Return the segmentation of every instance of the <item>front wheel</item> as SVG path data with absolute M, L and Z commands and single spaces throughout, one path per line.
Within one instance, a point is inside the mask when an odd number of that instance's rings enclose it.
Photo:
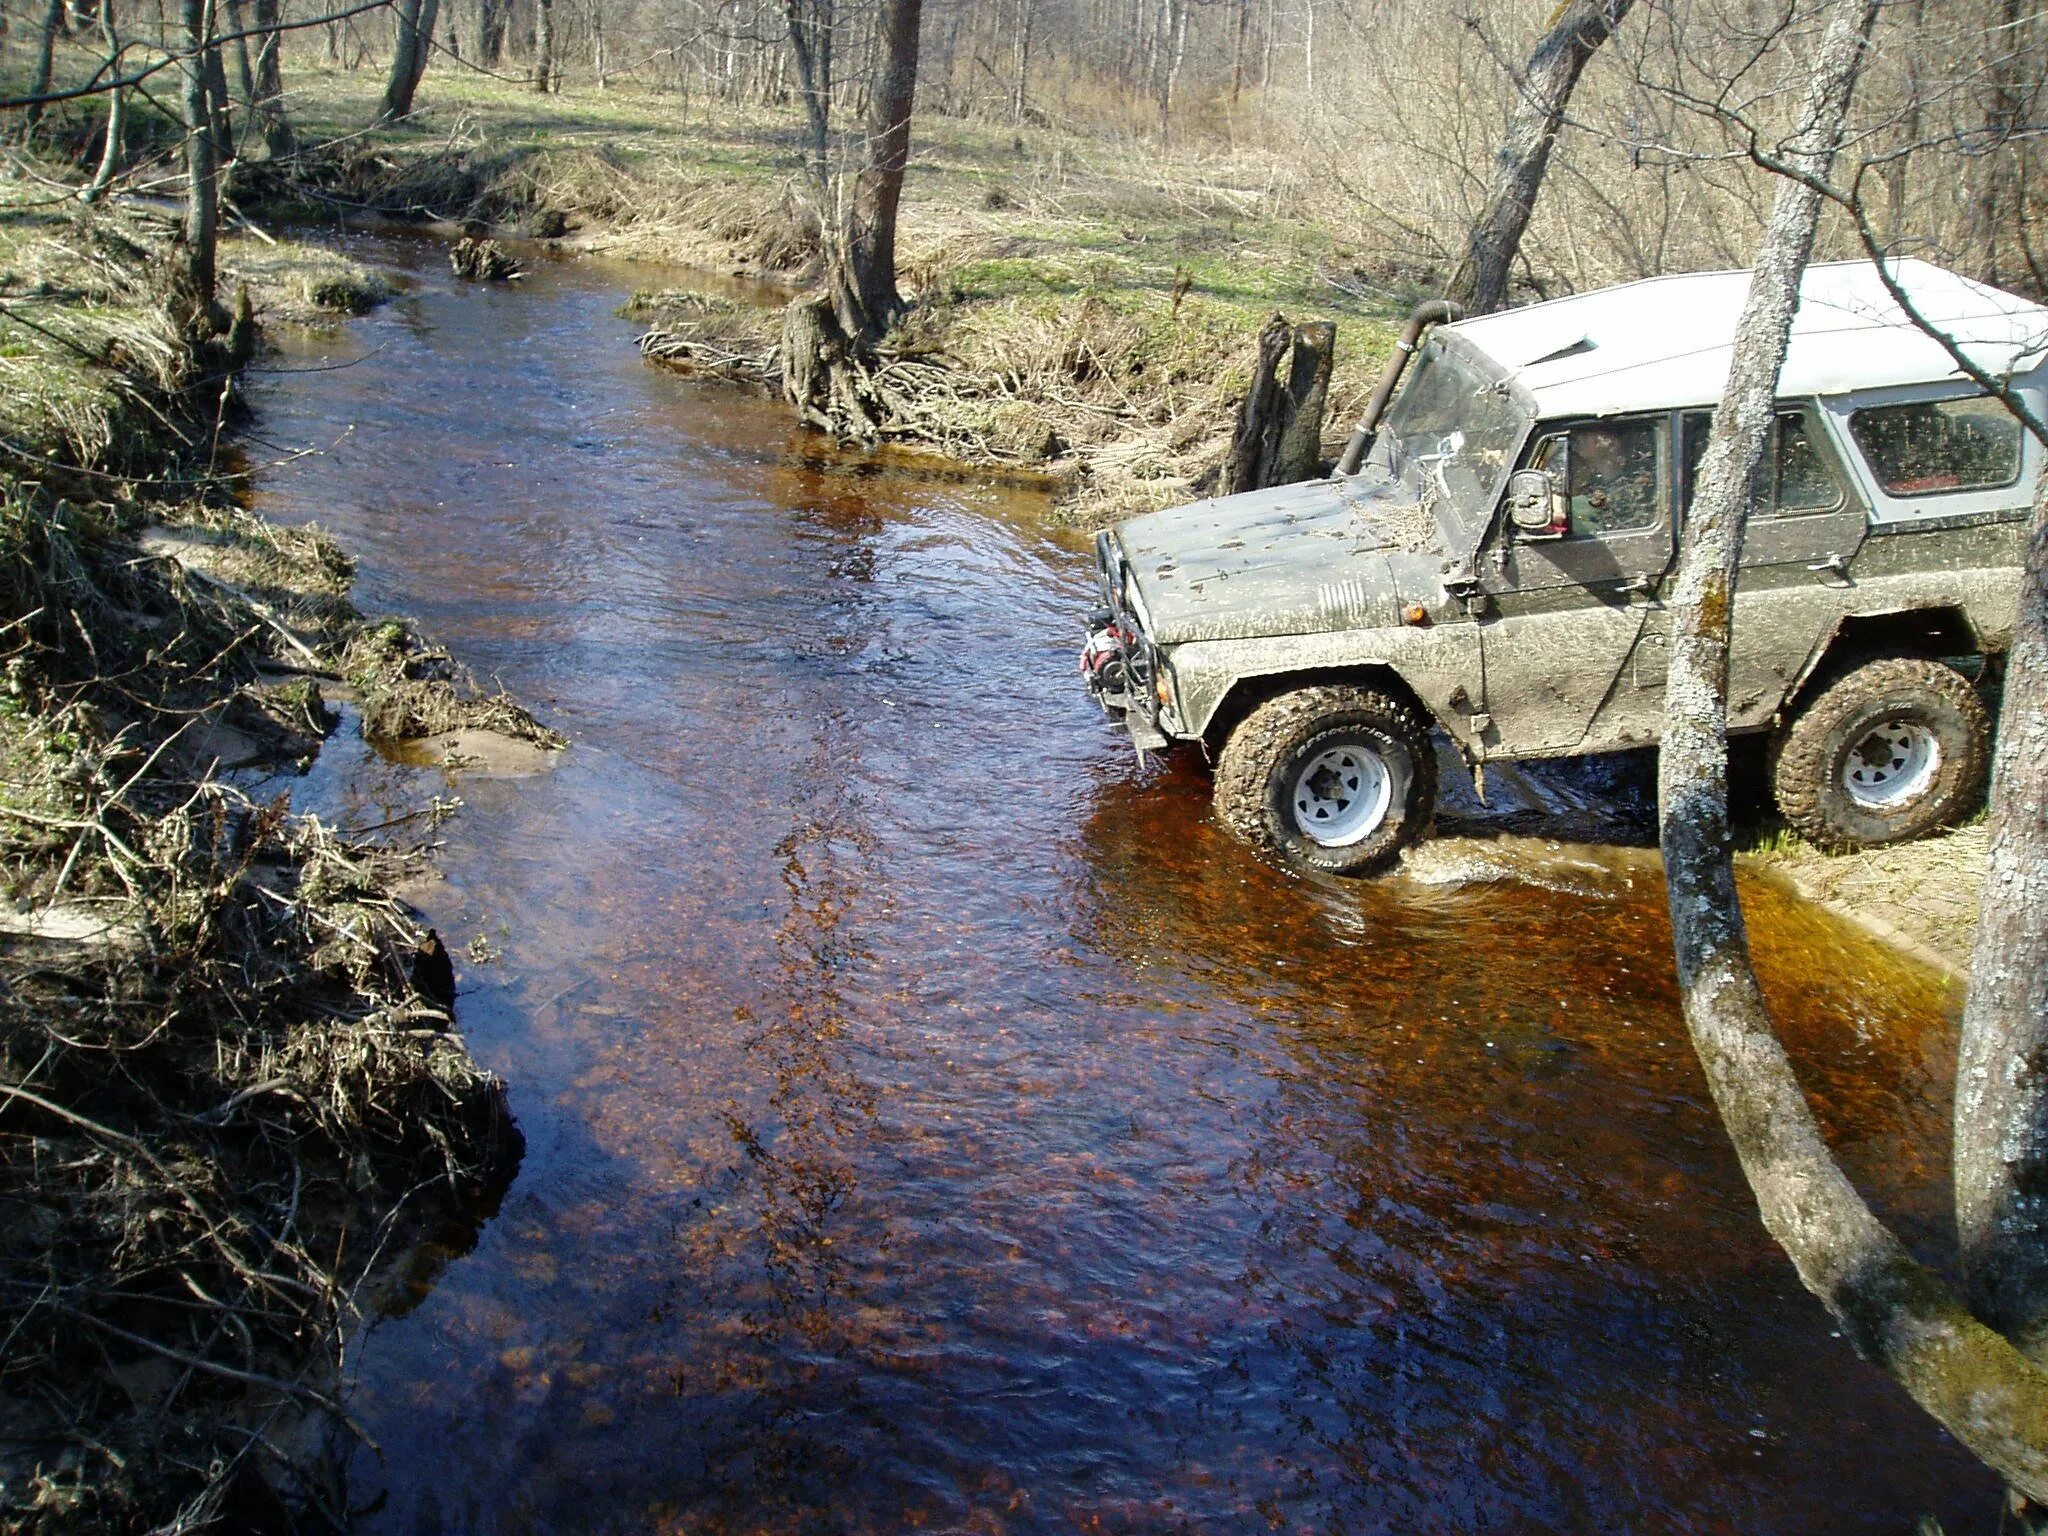
M 1836 848 L 1870 847 L 1914 838 L 1963 818 L 1980 799 L 1988 767 L 1992 729 L 1989 714 L 1970 681 L 1950 666 L 1921 658 L 1887 657 L 1869 661 L 1835 679 L 1804 705 L 1785 730 L 1773 757 L 1773 789 L 1784 818 L 1813 843 Z
M 1234 729 L 1219 758 L 1214 781 L 1214 807 L 1219 820 L 1240 839 L 1314 870 L 1356 877 L 1382 868 L 1427 827 L 1435 806 L 1436 764 L 1425 721 L 1412 708 L 1385 694 L 1355 687 L 1314 687 L 1284 694 L 1257 707 Z

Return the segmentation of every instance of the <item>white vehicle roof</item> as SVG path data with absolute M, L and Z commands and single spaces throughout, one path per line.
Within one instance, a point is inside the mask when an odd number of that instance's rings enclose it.
M 1445 326 L 1497 361 L 1535 397 L 1541 419 L 1666 409 L 1716 403 L 1725 387 L 1734 333 L 1751 279 L 1747 270 L 1663 276 Z M 1911 324 L 1868 261 L 1808 266 L 1778 391 L 1783 399 L 1966 378 L 1941 346 Z M 1920 314 L 1956 339 L 1973 362 L 1995 377 L 2039 372 L 2048 361 L 2048 309 L 1917 259 L 1891 262 L 1890 269 Z

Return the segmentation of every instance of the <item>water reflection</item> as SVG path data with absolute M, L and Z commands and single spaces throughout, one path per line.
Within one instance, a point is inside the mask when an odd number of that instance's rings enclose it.
M 464 780 L 428 915 L 458 943 L 483 932 L 503 958 L 462 974 L 464 1028 L 511 1083 L 529 1154 L 503 1212 L 417 1306 L 359 1339 L 356 1412 L 396 1454 L 352 1469 L 383 1531 L 788 1531 L 1852 1529 L 1992 1507 L 1988 1483 L 1837 1341 L 1762 1233 L 1680 1033 L 1655 859 L 1639 850 L 1451 839 L 1401 878 L 1358 886 L 1298 879 L 1249 857 L 1209 825 L 1201 766 L 1172 756 L 1139 770 L 1080 696 L 1071 662 L 1087 582 L 1078 545 L 1040 529 L 1030 496 L 914 462 L 877 467 L 794 431 L 779 410 L 643 368 L 610 310 L 649 274 L 545 265 L 516 294 L 455 288 L 426 252 L 407 300 L 334 343 L 362 366 L 275 379 L 260 405 L 267 437 L 351 446 L 265 480 L 270 511 L 325 521 L 362 554 L 368 600 L 415 610 L 480 670 L 546 706 L 577 744 L 544 780 Z M 1950 1002 L 1937 980 L 1763 886 L 1754 924 L 1766 985 L 1827 1128 L 1875 1199 L 1937 1261 Z M 438 774 L 330 754 L 310 787 L 363 822 L 446 786 Z

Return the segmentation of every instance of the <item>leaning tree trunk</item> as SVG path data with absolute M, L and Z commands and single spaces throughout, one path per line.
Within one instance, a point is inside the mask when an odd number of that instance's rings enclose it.
M 105 195 L 119 167 L 125 133 L 127 90 L 117 84 L 109 91 L 109 103 L 100 161 L 92 180 L 79 194 L 80 200 L 88 204 L 95 203 Z M 116 29 L 115 0 L 101 0 L 99 11 L 100 32 L 107 54 L 106 72 L 110 78 L 118 78 L 122 49 Z
M 1449 294 L 1475 316 L 1498 310 L 1506 302 L 1509 278 L 1571 96 L 1587 63 L 1629 11 L 1634 0 L 1569 0 L 1533 51 L 1498 153 L 1486 204 L 1469 234 L 1467 249 L 1449 285 Z
M 1954 1172 L 1957 1218 L 1972 1311 L 2042 1364 L 2048 1365 L 2048 475 L 2037 488 L 2014 641 L 2006 668 L 1990 799 L 1990 846 L 1959 1054 L 1955 1097 Z
M 1837 148 L 1880 0 L 1840 0 L 1816 60 L 1797 132 L 1784 157 L 1796 175 L 1782 182 L 1758 257 L 1730 368 L 1686 522 L 1672 606 L 1674 630 L 1659 774 L 1661 833 L 1678 975 L 1687 1024 L 1709 1086 L 1767 1226 L 1859 1353 L 1885 1369 L 1939 1422 L 2017 1489 L 2037 1499 L 2048 1490 L 2048 1379 L 2008 1339 L 1981 1324 L 1874 1216 L 1833 1158 L 1776 1035 L 1753 970 L 1735 882 L 1727 820 L 1726 687 L 1737 564 L 1749 505 L 1766 489 L 1765 450 L 1773 420 L 1775 389 L 1821 202 L 1804 177 L 1824 178 Z
M 397 9 L 394 52 L 386 91 L 374 121 L 379 124 L 399 122 L 412 114 L 417 89 L 426 69 L 440 0 L 402 0 Z

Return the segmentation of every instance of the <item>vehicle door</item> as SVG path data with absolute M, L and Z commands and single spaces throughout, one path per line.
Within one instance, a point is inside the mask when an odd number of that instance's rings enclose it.
M 1854 583 L 1854 563 L 1868 532 L 1868 512 L 1838 458 L 1814 405 L 1781 406 L 1767 450 L 1768 490 L 1748 520 L 1741 552 L 1731 643 L 1728 704 L 1729 727 L 1739 729 L 1769 722 L 1819 639 L 1830 632 Z M 1668 631 L 1660 623 L 1654 643 L 1649 635 L 1636 654 L 1637 681 L 1661 717 L 1663 677 L 1668 670 Z M 1710 428 L 1710 412 L 1687 412 L 1682 420 L 1683 450 L 1682 505 L 1689 508 Z
M 1515 756 L 1564 751 L 1576 747 L 1627 667 L 1672 561 L 1670 419 L 1662 415 L 1592 421 L 1538 433 L 1524 464 L 1548 472 L 1563 495 L 1557 521 L 1548 535 L 1520 531 L 1502 514 L 1478 577 L 1485 599 L 1480 618 L 1484 695 L 1492 727 L 1483 739 L 1487 755 Z

